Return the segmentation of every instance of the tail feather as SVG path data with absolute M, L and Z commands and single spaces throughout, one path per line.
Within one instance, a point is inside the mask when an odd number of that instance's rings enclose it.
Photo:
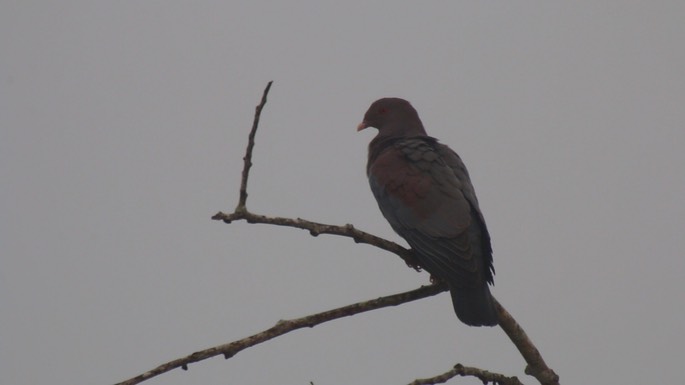
M 492 295 L 487 284 L 477 288 L 450 288 L 454 309 L 457 316 L 462 322 L 470 326 L 493 326 L 498 324 L 498 318 Z

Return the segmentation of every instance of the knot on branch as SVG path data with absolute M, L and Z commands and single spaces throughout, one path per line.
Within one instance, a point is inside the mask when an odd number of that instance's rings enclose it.
M 559 377 L 552 369 L 546 368 L 541 368 L 530 364 L 525 367 L 524 373 L 532 376 L 539 380 L 541 384 L 559 384 Z

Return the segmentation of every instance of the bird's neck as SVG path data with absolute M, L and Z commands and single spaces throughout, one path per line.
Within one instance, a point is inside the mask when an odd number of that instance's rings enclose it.
M 397 122 L 391 121 L 384 125 L 379 131 L 377 138 L 381 136 L 390 137 L 407 137 L 428 136 L 421 121 L 418 119 L 403 119 Z
M 406 120 L 396 123 L 391 122 L 381 127 L 378 132 L 375 138 L 370 142 L 369 147 L 367 169 L 368 174 L 368 167 L 387 149 L 393 146 L 394 143 L 408 138 L 423 137 L 428 138 L 427 134 L 420 119 L 410 120 Z

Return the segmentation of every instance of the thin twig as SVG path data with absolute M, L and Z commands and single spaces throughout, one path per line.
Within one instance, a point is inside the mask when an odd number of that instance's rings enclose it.
M 258 126 L 262 110 L 267 101 L 267 96 L 273 82 L 274 81 L 269 81 L 263 93 L 260 103 L 256 106 L 252 129 L 251 130 L 248 137 L 248 143 L 245 156 L 243 157 L 244 163 L 241 180 L 239 202 L 234 212 L 241 212 L 246 210 L 247 190 L 247 184 L 249 175 L 249 171 L 252 165 L 251 158 L 252 160 L 252 154 L 255 142 L 255 136 Z
M 492 382 L 493 384 L 506 385 L 523 385 L 516 376 L 510 377 L 501 374 L 492 372 L 474 367 L 468 367 L 461 364 L 456 364 L 451 370 L 437 376 L 423 379 L 416 379 L 408 385 L 431 385 L 444 383 L 457 376 L 467 377 L 468 376 L 476 377 L 485 384 Z
M 252 213 L 245 209 L 244 211 L 227 214 L 219 212 L 211 218 L 229 223 L 236 220 L 245 220 L 249 223 L 255 223 L 266 224 L 290 227 L 306 230 L 313 236 L 317 236 L 321 234 L 330 234 L 348 237 L 352 238 L 357 243 L 363 243 L 372 245 L 400 256 L 410 266 L 420 271 L 420 269 L 415 261 L 411 250 L 404 248 L 398 244 L 357 229 L 351 224 L 340 226 L 314 222 L 299 218 L 295 219 L 279 217 L 271 217 Z
M 446 285 L 436 284 L 422 287 L 409 291 L 349 305 L 296 319 L 279 321 L 273 327 L 248 337 L 235 341 L 196 352 L 184 357 L 163 364 L 149 371 L 115 385 L 134 385 L 179 367 L 187 370 L 189 364 L 220 355 L 224 355 L 227 360 L 242 350 L 277 337 L 291 331 L 307 327 L 312 327 L 336 319 L 386 307 L 394 306 L 432 296 L 447 290 Z

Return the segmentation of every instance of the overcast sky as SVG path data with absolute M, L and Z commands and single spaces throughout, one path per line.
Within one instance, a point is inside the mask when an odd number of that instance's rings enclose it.
M 681 382 L 685 341 L 685 106 L 685 1 L 494 1 L 320 4 L 297 1 L 264 3 L 158 1 L 2 1 L 0 12 L 0 384 L 112 384 L 189 353 L 253 334 L 283 320 L 414 288 L 429 281 L 426 273 L 416 273 L 392 254 L 333 235 L 314 238 L 299 229 L 211 221 L 212 214 L 235 208 L 244 149 L 255 107 L 268 80 L 275 80 L 257 137 L 247 206 L 256 213 L 302 218 L 334 224 L 345 223 L 401 243 L 380 214 L 365 178 L 366 148 L 375 131 L 354 132 L 370 102 L 385 95 L 407 98 L 417 109 L 429 133 L 458 151 L 468 166 L 493 240 L 496 274 L 493 293 L 521 323 L 564 384 L 636 384 Z M 148 384 L 399 384 L 444 372 L 457 362 L 520 377 L 528 385 L 536 382 L 523 374 L 524 362 L 500 328 L 470 328 L 457 321 L 447 293 L 429 299 L 340 320 L 283 336 L 225 360 L 217 357 L 155 378 Z M 454 384 L 480 384 L 475 379 L 453 379 Z

